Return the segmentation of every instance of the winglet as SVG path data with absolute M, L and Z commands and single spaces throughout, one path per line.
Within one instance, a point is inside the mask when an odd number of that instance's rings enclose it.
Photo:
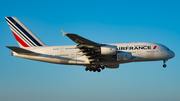
M 60 31 L 63 33 L 63 37 L 67 34 L 69 33 L 67 33 L 62 30 Z

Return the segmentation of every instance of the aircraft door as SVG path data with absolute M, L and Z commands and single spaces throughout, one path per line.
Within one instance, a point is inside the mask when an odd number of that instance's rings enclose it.
M 141 51 L 139 49 L 137 52 L 137 55 L 141 55 Z
M 75 54 L 73 53 L 71 53 L 71 58 L 74 58 L 75 56 Z
M 64 48 L 60 47 L 60 52 L 64 52 Z
M 161 48 L 160 50 L 161 54 L 164 54 L 164 49 Z
M 68 62 L 68 63 L 73 64 L 77 64 L 77 61 L 76 54 L 74 53 L 69 54 L 71 55 L 71 58 Z

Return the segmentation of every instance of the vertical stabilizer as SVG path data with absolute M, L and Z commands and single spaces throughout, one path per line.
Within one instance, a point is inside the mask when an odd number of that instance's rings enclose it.
M 15 17 L 5 17 L 6 20 L 10 28 L 18 43 L 20 47 L 35 47 L 46 46 L 42 41 L 33 34 L 30 30 Z

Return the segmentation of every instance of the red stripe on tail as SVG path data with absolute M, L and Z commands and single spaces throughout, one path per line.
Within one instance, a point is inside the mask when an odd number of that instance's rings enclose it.
M 22 40 L 12 31 L 13 34 L 18 42 L 24 47 L 30 47 Z

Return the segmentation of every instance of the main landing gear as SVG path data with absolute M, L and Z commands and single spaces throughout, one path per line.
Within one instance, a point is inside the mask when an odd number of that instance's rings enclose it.
M 97 65 L 89 65 L 87 66 L 86 66 L 85 70 L 88 71 L 88 70 L 90 71 L 97 72 L 95 71 L 100 72 L 102 72 L 100 71 L 105 69 L 105 66 Z
M 163 66 L 164 68 L 168 65 L 164 64 L 166 63 L 166 60 L 163 60 L 163 64 L 164 62 Z

